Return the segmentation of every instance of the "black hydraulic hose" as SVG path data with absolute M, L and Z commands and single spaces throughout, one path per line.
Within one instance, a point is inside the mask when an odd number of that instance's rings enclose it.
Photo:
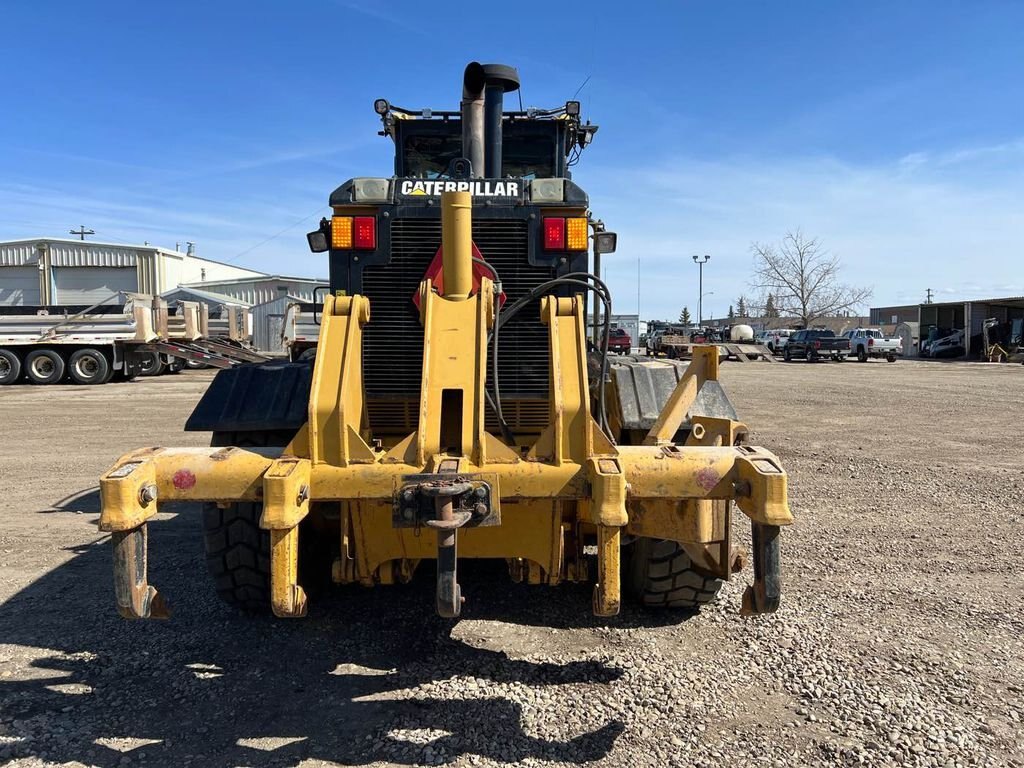
M 607 418 L 606 404 L 604 399 L 605 387 L 605 382 L 608 376 L 610 335 L 611 299 L 610 288 L 597 276 L 591 273 L 578 272 L 568 274 L 562 277 L 569 278 L 580 278 L 593 281 L 603 294 L 605 309 L 603 328 L 603 341 L 601 349 L 601 381 L 598 393 L 598 406 L 602 427 L 609 438 L 615 443 Z
M 506 436 L 511 432 L 504 418 L 501 406 L 498 366 L 498 345 L 501 327 L 534 300 L 553 288 L 565 285 L 575 285 L 593 292 L 600 298 L 605 309 L 604 338 L 602 348 L 602 380 L 598 392 L 598 409 L 601 427 L 610 440 L 614 441 L 607 419 L 606 406 L 604 395 L 604 379 L 607 375 L 610 332 L 611 299 L 607 286 L 597 277 L 588 273 L 571 273 L 573 274 L 555 278 L 536 287 L 518 300 L 507 309 L 497 313 L 492 334 L 492 355 L 494 387 L 494 404 L 499 421 Z

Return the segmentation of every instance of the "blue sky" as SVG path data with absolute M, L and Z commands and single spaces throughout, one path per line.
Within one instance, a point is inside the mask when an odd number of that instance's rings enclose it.
M 58 234 L 83 223 L 109 242 L 196 243 L 199 254 L 279 273 L 325 275 L 323 256 L 308 253 L 303 236 L 325 212 L 329 191 L 350 176 L 390 174 L 391 144 L 380 136 L 371 101 L 382 96 L 408 107 L 455 108 L 463 65 L 473 59 L 514 64 L 521 72 L 524 105 L 556 106 L 579 91 L 585 116 L 602 127 L 577 168 L 574 179 L 590 192 L 593 211 L 620 234 L 619 253 L 607 260 L 617 311 L 636 311 L 638 262 L 643 316 L 671 317 L 698 299 L 692 253 L 713 255 L 705 271 L 705 313 L 720 316 L 747 286 L 752 241 L 775 241 L 798 226 L 841 257 L 847 282 L 874 285 L 873 305 L 918 301 L 930 287 L 939 298 L 1024 294 L 1024 45 L 1024 2 L 840 2 L 482 3 L 371 2 L 364 0 L 105 2 L 0 1 L 0 95 L 0 239 Z

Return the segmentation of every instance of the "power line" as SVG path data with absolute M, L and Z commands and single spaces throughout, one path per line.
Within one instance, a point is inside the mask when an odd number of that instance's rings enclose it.
M 285 233 L 293 229 L 304 222 L 321 213 L 322 209 L 318 207 L 315 211 L 263 240 L 231 257 L 223 260 L 225 262 L 231 262 L 249 253 Z
M 75 235 L 79 235 L 80 239 L 84 241 L 86 235 L 92 235 L 96 232 L 92 229 L 85 230 L 84 225 L 80 225 L 80 229 L 76 231 L 77 230 L 70 230 L 69 233 Z

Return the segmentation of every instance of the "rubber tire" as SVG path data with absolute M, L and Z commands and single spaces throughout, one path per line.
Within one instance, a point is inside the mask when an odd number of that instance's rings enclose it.
M 52 350 L 34 350 L 27 355 L 23 366 L 25 373 L 34 384 L 54 384 L 59 382 L 63 379 L 66 369 L 65 361 L 60 354 Z M 45 358 L 51 361 L 53 366 L 52 372 L 46 376 L 41 376 L 33 371 L 33 363 L 40 358 Z
M 20 377 L 22 369 L 21 361 L 17 354 L 12 351 L 5 349 L 0 349 L 0 359 L 5 363 L 6 373 L 0 374 L 0 385 L 14 384 Z
M 820 357 L 816 350 L 809 350 L 807 353 L 807 361 L 811 363 L 815 363 L 819 362 Z
M 158 376 L 164 372 L 166 365 L 159 354 L 155 352 L 142 352 L 140 356 L 141 361 L 138 375 L 141 377 Z
M 863 347 L 859 347 L 857 353 L 857 358 L 859 362 L 864 363 L 868 361 L 868 356 L 866 352 Z
M 298 361 L 315 361 L 317 348 L 315 347 L 310 347 L 303 351 L 298 357 Z
M 185 359 L 176 357 L 171 357 L 169 361 L 165 363 L 166 367 L 166 372 L 169 374 L 178 374 L 185 369 L 187 362 Z
M 629 597 L 647 609 L 682 609 L 694 611 L 715 601 L 723 584 L 722 580 L 695 568 L 685 550 L 676 542 L 640 537 L 630 546 L 631 552 L 624 560 L 623 577 L 623 589 Z
M 792 358 L 790 350 L 786 347 L 783 351 L 783 358 L 785 362 L 792 362 Z
M 251 613 L 267 613 L 270 608 L 270 533 L 258 526 L 263 504 L 253 502 L 235 503 L 222 509 L 215 503 L 204 503 L 202 517 L 204 545 L 207 567 L 219 597 L 230 605 Z
M 892 363 L 896 362 L 896 358 L 897 359 L 895 355 L 888 355 L 886 358 L 887 362 Z
M 108 380 L 111 366 L 105 355 L 96 349 L 87 348 L 75 351 L 70 357 L 68 363 L 69 374 L 73 381 L 79 384 L 86 385 L 103 384 Z M 92 360 L 95 364 L 95 371 L 91 375 L 82 373 L 77 370 L 78 363 L 84 360 Z

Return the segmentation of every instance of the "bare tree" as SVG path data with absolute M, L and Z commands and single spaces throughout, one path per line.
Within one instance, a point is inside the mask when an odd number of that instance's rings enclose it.
M 837 315 L 862 305 L 872 294 L 871 288 L 848 286 L 840 281 L 840 258 L 823 248 L 818 239 L 805 237 L 800 230 L 788 232 L 779 245 L 754 243 L 752 249 L 754 256 L 754 275 L 751 286 L 772 297 L 772 309 L 778 314 L 798 317 L 806 328 L 816 319 Z

